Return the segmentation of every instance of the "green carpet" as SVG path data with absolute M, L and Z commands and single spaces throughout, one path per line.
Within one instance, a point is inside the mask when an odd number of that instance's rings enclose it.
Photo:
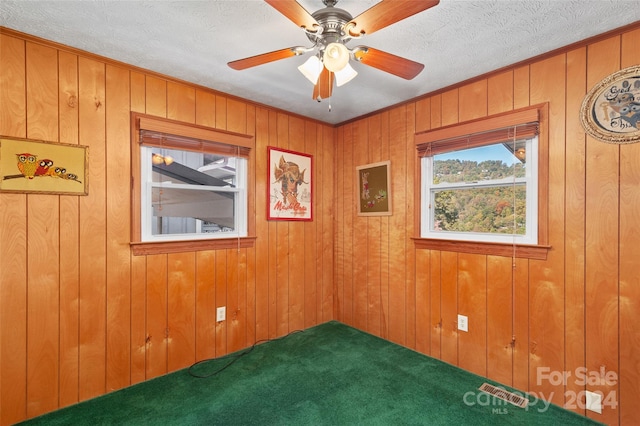
M 488 425 L 505 424 L 528 425 L 577 425 L 596 424 L 588 419 L 554 405 L 531 401 L 528 408 L 522 409 L 489 397 L 476 389 L 488 380 L 337 322 L 331 322 L 257 346 L 218 374 L 204 379 L 192 377 L 187 369 L 161 377 L 27 421 L 24 425 L 110 425 L 114 424 L 191 425 L 348 425 L 356 424 L 377 425 Z M 210 374 L 224 367 L 232 358 L 199 363 L 190 371 L 199 375 Z

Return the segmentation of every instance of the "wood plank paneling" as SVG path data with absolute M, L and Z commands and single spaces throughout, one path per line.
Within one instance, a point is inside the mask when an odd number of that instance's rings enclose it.
M 257 340 L 284 335 L 290 330 L 308 327 L 334 318 L 334 222 L 337 181 L 334 175 L 320 170 L 333 170 L 335 163 L 335 128 L 266 108 L 181 82 L 78 53 L 5 35 L 2 29 L 0 92 L 2 96 L 0 134 L 89 145 L 89 196 L 0 194 L 0 214 L 3 224 L 0 233 L 0 403 L 0 424 L 5 425 L 165 374 L 189 364 L 250 346 Z M 130 168 L 130 110 L 253 135 L 257 143 L 250 155 L 249 180 L 253 185 L 248 202 L 250 232 L 256 236 L 256 248 L 135 256 L 130 253 L 130 175 L 121 172 Z M 265 212 L 267 179 L 266 148 L 269 144 L 312 154 L 316 168 L 314 221 L 305 223 L 267 222 Z M 227 306 L 227 321 L 215 322 L 216 306 Z
M 59 197 L 40 194 L 29 194 L 27 198 L 27 216 L 29 227 L 27 234 L 27 247 L 29 251 L 27 259 L 27 317 L 31 319 L 27 321 L 27 416 L 35 416 L 56 408 L 58 404 L 59 332 L 58 316 L 59 312 L 60 249 L 59 240 Z M 58 137 L 57 107 L 58 103 L 58 57 L 55 49 L 27 42 L 26 51 L 27 137 L 49 141 L 56 141 Z
M 240 293 L 240 289 L 245 287 L 240 281 L 242 274 L 242 266 L 240 263 L 240 249 L 231 249 L 227 251 L 227 289 L 226 312 L 227 346 L 227 351 L 231 353 L 244 348 L 244 339 L 246 332 L 244 321 L 244 306 L 241 310 L 241 305 L 244 305 L 244 300 L 242 300 Z
M 334 130 L 328 126 L 323 126 L 321 139 L 322 147 L 322 158 L 316 158 L 316 164 L 325 171 L 317 175 L 317 182 L 322 184 L 321 188 L 322 200 L 322 209 L 315 210 L 321 213 L 322 228 L 315 228 L 322 238 L 322 261 L 318 266 L 321 270 L 321 289 L 319 293 L 321 314 L 317 317 L 318 324 L 336 318 L 336 311 L 334 277 L 334 270 L 336 266 L 336 254 L 334 250 L 336 204 L 337 180 L 333 171 L 337 160 L 335 156 L 334 142 L 335 134 Z
M 337 278 L 341 292 L 339 298 L 341 302 L 339 306 L 341 320 L 348 324 L 353 324 L 353 277 L 352 260 L 355 255 L 353 248 L 353 226 L 355 209 L 354 205 L 355 199 L 353 184 L 353 172 L 355 165 L 353 161 L 354 144 L 353 135 L 353 125 L 347 125 L 342 133 L 342 139 L 338 142 L 342 148 L 342 154 L 338 155 L 337 162 L 343 166 L 338 169 L 341 175 L 341 188 L 338 192 L 341 199 L 341 208 L 340 215 L 342 220 L 339 225 L 338 233 L 339 239 L 339 269 Z
M 267 226 L 266 233 L 268 240 L 268 247 L 266 251 L 268 254 L 267 260 L 268 286 L 268 338 L 271 339 L 278 336 L 278 326 L 277 291 L 278 287 L 277 270 L 277 260 L 278 256 L 277 249 L 277 236 L 276 234 L 278 222 L 274 221 L 269 221 Z M 278 118 L 278 113 L 271 110 L 268 114 L 268 125 L 266 129 L 268 133 L 267 140 L 267 146 L 277 146 L 278 140 L 277 126 Z M 265 165 L 264 171 L 264 175 L 266 179 L 271 179 L 268 175 L 268 165 Z M 266 197 L 270 196 L 267 191 L 267 185 L 265 184 L 264 192 Z M 268 203 L 265 201 L 265 209 Z
M 572 219 L 565 222 L 565 339 L 566 343 L 565 370 L 573 372 L 585 364 L 585 246 L 585 152 L 586 148 L 584 130 L 577 120 L 567 120 L 566 135 L 565 179 L 566 187 L 566 200 L 565 204 L 566 216 Z M 586 47 L 567 53 L 567 77 L 566 106 L 567 114 L 578 111 L 586 92 Z M 578 395 L 585 390 L 585 385 L 573 380 L 566 382 L 566 392 L 570 395 Z M 567 408 L 584 415 L 585 411 L 583 404 L 573 404 Z
M 429 261 L 430 259 L 429 275 L 428 277 L 430 285 L 430 320 L 429 324 L 431 328 L 430 347 L 430 355 L 438 359 L 442 359 L 442 342 L 443 328 L 442 305 L 442 296 L 441 267 L 441 251 L 430 251 Z
M 458 303 L 458 254 L 450 252 L 441 252 L 439 261 L 440 283 L 441 334 L 441 359 L 446 362 L 456 365 L 458 364 L 458 334 L 457 325 Z
M 482 376 L 487 376 L 487 270 L 486 255 L 459 253 L 458 258 L 458 295 L 457 312 L 468 317 L 468 331 L 458 331 L 458 366 Z
M 416 283 L 416 350 L 427 355 L 431 355 L 431 341 L 432 337 L 431 316 L 430 279 L 430 250 L 416 250 L 416 269 L 415 269 Z
M 196 93 L 195 89 L 186 85 L 172 82 L 167 82 L 167 118 L 177 120 L 188 123 L 195 123 L 196 111 L 196 107 L 195 103 Z
M 564 384 L 544 379 L 541 375 L 542 368 L 552 371 L 563 371 L 564 363 L 564 222 L 564 142 L 565 108 L 564 104 L 566 73 L 565 55 L 558 55 L 534 64 L 530 67 L 530 100 L 532 104 L 549 102 L 549 141 L 550 158 L 548 167 L 549 179 L 549 240 L 554 249 L 549 253 L 546 261 L 530 260 L 530 328 L 530 336 L 533 346 L 531 351 L 530 376 L 537 379 L 529 384 L 533 389 L 560 406 L 564 404 Z M 547 173 L 544 167 L 539 167 L 539 173 Z M 538 221 L 546 220 L 540 215 Z M 539 165 L 545 166 L 542 160 Z
M 405 169 L 404 180 L 404 209 L 405 215 L 404 219 L 405 223 L 403 236 L 404 250 L 407 255 L 405 265 L 407 271 L 405 277 L 407 320 L 407 339 L 405 345 L 411 349 L 415 349 L 416 343 L 416 283 L 415 270 L 416 256 L 411 237 L 415 236 L 419 231 L 414 229 L 416 209 L 416 196 L 414 192 L 415 186 L 412 184 L 418 176 L 416 158 L 411 154 L 415 146 L 413 136 L 416 132 L 415 118 L 415 103 L 408 103 L 405 112 L 406 124 L 404 131 L 405 138 L 404 141 L 406 154 L 404 165 Z
M 215 260 L 215 295 L 216 309 L 214 312 L 217 314 L 217 308 L 227 306 L 228 265 L 227 260 L 228 250 L 221 250 L 216 251 Z M 228 354 L 227 331 L 226 325 L 224 321 L 217 321 L 217 315 L 216 317 L 215 342 L 215 356 L 218 357 Z
M 163 117 L 167 117 L 167 85 L 166 81 L 152 76 L 147 75 L 145 79 L 145 89 L 146 113 L 152 115 Z
M 541 392 L 555 402 L 609 424 L 638 424 L 635 405 L 640 379 L 640 336 L 634 326 L 640 314 L 637 275 L 639 205 L 638 144 L 617 146 L 585 138 L 576 117 L 585 92 L 607 74 L 639 62 L 640 29 L 612 35 L 588 45 L 512 68 L 335 128 L 178 81 L 41 43 L 33 44 L 2 30 L 0 56 L 0 134 L 89 145 L 89 196 L 0 194 L 0 424 L 5 425 L 157 376 L 197 360 L 220 356 L 253 343 L 334 318 L 524 391 Z M 418 168 L 412 133 L 535 104 L 549 102 L 549 217 L 551 251 L 546 261 L 414 249 L 411 237 L 417 236 Z M 249 176 L 256 189 L 250 200 L 250 229 L 255 229 L 256 247 L 166 255 L 132 256 L 130 251 L 129 176 L 119 171 L 129 167 L 129 110 L 256 135 Z M 314 220 L 305 224 L 265 220 L 267 177 L 266 147 L 272 145 L 314 155 Z M 356 216 L 356 164 L 391 159 L 393 216 L 362 218 Z M 540 379 L 538 367 L 574 373 L 577 368 L 614 373 L 617 380 L 584 386 L 574 381 L 552 385 Z M 570 407 L 572 395 L 585 389 L 615 394 L 602 415 L 584 410 L 582 400 Z M 465 334 L 457 330 L 457 313 L 469 314 L 470 332 Z M 227 321 L 215 323 L 215 307 L 227 306 Z
M 167 372 L 168 307 L 167 281 L 168 277 L 167 254 L 162 254 L 146 256 L 146 292 L 145 296 L 146 302 L 146 337 L 145 362 L 146 372 L 145 376 L 146 380 L 163 375 Z
M 304 223 L 303 230 L 304 245 L 307 249 L 302 254 L 304 258 L 304 275 L 303 279 L 304 293 L 304 319 L 303 328 L 307 328 L 311 324 L 317 323 L 317 318 L 321 316 L 320 299 L 317 294 L 320 290 L 322 267 L 322 262 L 316 262 L 316 258 L 323 256 L 322 245 L 322 233 L 317 230 L 323 226 L 322 215 L 318 212 L 322 210 L 323 200 L 322 192 L 318 187 L 314 187 L 311 195 L 314 202 L 312 215 L 316 220 Z M 322 164 L 316 163 L 321 157 L 318 151 L 322 149 L 322 145 L 319 140 L 321 133 L 316 124 L 306 122 L 304 132 L 304 146 L 302 151 L 312 155 L 313 165 L 313 181 L 320 181 L 323 171 Z
M 131 300 L 130 351 L 130 383 L 135 384 L 144 381 L 146 377 L 146 340 L 147 336 L 146 323 L 146 257 L 130 255 L 131 274 L 130 283 Z M 146 82 L 145 75 L 137 72 L 130 72 L 130 107 L 132 111 L 143 113 L 146 111 Z M 130 223 L 129 228 L 133 226 L 133 218 Z
M 215 251 L 200 251 L 196 253 L 196 282 L 195 331 L 196 335 L 195 348 L 195 354 L 196 362 L 215 357 L 215 327 L 216 314 L 215 310 L 216 306 L 215 295 Z
M 375 153 L 375 141 L 386 136 L 384 126 L 377 136 L 378 120 L 388 116 L 391 151 L 380 158 L 408 158 L 416 153 L 412 145 L 399 141 L 398 129 L 410 127 L 422 131 L 542 103 L 549 104 L 549 160 L 541 164 L 540 173 L 549 175 L 548 185 L 542 189 L 549 198 L 549 213 L 539 217 L 549 227 L 549 244 L 553 247 L 545 261 L 495 256 L 469 255 L 450 252 L 415 250 L 408 244 L 402 256 L 395 256 L 400 239 L 417 235 L 417 228 L 401 238 L 398 229 L 404 221 L 393 212 L 388 233 L 383 223 L 379 235 L 370 224 L 364 233 L 357 226 L 358 217 L 347 206 L 349 198 L 341 195 L 336 235 L 337 243 L 352 229 L 367 240 L 357 244 L 368 249 L 367 263 L 376 260 L 379 247 L 389 247 L 390 269 L 381 269 L 381 299 L 389 298 L 388 307 L 382 304 L 382 336 L 521 390 L 528 391 L 590 417 L 613 424 L 635 418 L 630 407 L 632 395 L 638 395 L 639 355 L 633 348 L 639 334 L 627 327 L 617 331 L 623 320 L 635 324 L 637 295 L 631 258 L 637 258 L 638 237 L 630 228 L 637 225 L 637 204 L 631 190 L 639 185 L 631 165 L 638 164 L 634 145 L 614 147 L 586 138 L 578 120 L 578 112 L 586 91 L 605 76 L 622 67 L 638 63 L 636 44 L 639 29 L 620 36 L 614 35 L 586 46 L 523 64 L 418 100 L 338 127 L 335 152 L 353 158 L 362 148 Z M 360 260 L 341 242 L 336 244 L 336 294 L 337 318 L 353 325 L 353 305 L 362 296 L 352 274 Z M 603 416 L 584 409 L 584 389 L 627 394 L 627 408 L 607 407 Z M 601 367 L 623 380 L 586 387 L 576 375 L 585 369 L 598 375 Z M 395 192 L 417 201 L 416 191 L 419 174 L 405 168 Z M 458 332 L 456 318 L 464 310 L 469 312 L 470 330 L 479 325 L 479 334 Z M 366 330 L 370 330 L 378 309 L 369 293 Z M 565 373 L 573 374 L 569 380 L 552 381 L 544 372 Z M 378 286 L 377 272 L 366 276 L 368 293 Z M 396 284 L 399 262 L 405 275 L 404 286 Z M 351 187 L 347 173 L 342 175 L 339 190 Z M 369 129 L 366 143 L 355 135 L 362 128 Z M 422 325 L 428 318 L 430 329 L 428 335 Z M 418 210 L 413 206 L 406 218 Z M 403 332 L 393 328 L 402 323 Z M 400 163 L 411 168 L 408 160 Z
M 106 389 L 106 231 L 106 175 L 105 170 L 106 152 L 105 135 L 106 129 L 105 100 L 105 64 L 97 61 L 80 57 L 78 62 L 79 106 L 79 140 L 81 145 L 87 145 L 90 152 L 86 177 L 89 181 L 89 194 L 79 200 L 80 247 L 79 289 L 79 399 L 84 400 L 103 394 Z
M 0 263 L 0 424 L 7 425 L 16 423 L 27 417 L 27 340 L 27 228 L 26 195 L 18 194 L 0 193 Z M 0 97 L 3 101 L 0 107 L 0 134 L 15 137 L 26 137 L 26 103 L 25 42 L 20 39 L 0 34 Z
M 458 120 L 461 122 L 483 117 L 487 115 L 487 107 L 488 85 L 487 80 L 479 80 L 475 82 L 464 86 L 459 89 L 459 96 L 462 101 L 458 106 Z M 498 93 L 505 91 L 503 89 Z
M 289 327 L 289 293 L 291 284 L 289 281 L 289 272 L 290 268 L 298 266 L 290 263 L 288 254 L 292 251 L 291 242 L 289 239 L 290 229 L 290 223 L 285 221 L 278 221 L 276 225 L 276 238 L 275 242 L 276 262 L 276 336 L 282 336 L 291 331 Z M 289 134 L 288 130 L 289 122 L 289 117 L 278 112 L 277 116 L 276 129 L 277 147 L 284 149 L 288 149 L 289 145 Z
M 512 110 L 514 102 L 514 74 L 512 70 L 509 70 L 496 75 L 490 76 L 487 80 L 487 115 L 492 115 Z
M 79 197 L 73 196 L 60 196 L 60 247 L 64 248 L 64 254 L 60 256 L 60 331 L 59 404 L 63 407 L 78 402 L 78 352 L 79 313 L 78 309 L 79 287 Z M 59 51 L 58 55 L 59 79 L 58 89 L 59 129 L 59 138 L 61 143 L 78 144 L 78 56 Z
M 585 366 L 588 372 L 612 372 L 618 379 L 619 375 L 619 305 L 619 221 L 619 192 L 620 150 L 619 145 L 602 143 L 587 136 L 586 163 L 586 187 L 585 214 L 586 223 L 585 264 L 586 295 L 585 310 L 586 316 L 585 336 L 586 355 Z M 592 87 L 605 77 L 616 70 L 620 61 L 620 37 L 605 40 L 588 47 L 587 54 L 587 86 Z M 596 385 L 588 386 L 588 391 L 604 393 L 603 401 L 616 401 L 619 394 L 619 381 L 606 381 L 603 376 L 603 381 Z M 587 410 L 587 415 L 611 425 L 619 424 L 618 410 L 608 404 L 603 407 L 602 416 Z
M 514 310 L 513 314 L 514 322 L 514 333 L 515 339 L 513 353 L 513 386 L 518 389 L 523 390 L 527 390 L 531 389 L 529 375 L 532 343 L 529 336 L 529 260 L 517 258 L 514 263 L 515 264 L 514 275 Z
M 146 317 L 147 309 L 146 305 L 147 267 L 147 261 L 146 257 L 140 256 L 131 256 L 131 341 L 130 346 L 131 350 L 130 359 L 130 378 L 131 384 L 136 384 L 145 380 L 147 372 L 146 364 L 147 354 L 147 330 Z
M 367 253 L 366 257 L 367 263 L 366 269 L 367 305 L 367 319 L 366 330 L 370 333 L 378 336 L 382 336 L 382 270 L 383 266 L 382 261 L 382 224 L 389 220 L 387 218 L 371 216 L 367 218 Z M 368 120 L 366 132 L 368 143 L 367 142 L 368 150 L 367 161 L 370 163 L 376 163 L 388 159 L 388 157 L 383 157 L 383 152 L 389 152 L 385 142 L 382 137 L 382 116 L 376 116 Z
M 353 320 L 352 324 L 359 329 L 366 330 L 369 311 L 368 304 L 368 287 L 367 283 L 368 265 L 369 260 L 368 255 L 368 238 L 367 234 L 368 226 L 368 217 L 362 216 L 355 216 L 353 222 L 353 236 L 352 243 L 355 260 L 352 264 L 353 276 L 353 282 L 352 286 L 353 296 Z M 353 167 L 349 168 L 352 174 L 356 166 L 368 164 L 370 162 L 368 152 L 368 131 L 365 120 L 353 124 L 351 135 L 354 143 L 358 148 L 353 150 Z M 348 180 L 357 183 L 353 190 L 353 198 L 351 202 L 351 206 L 356 206 L 360 201 L 362 188 L 357 186 L 358 180 L 354 177 Z
M 389 300 L 388 317 L 388 339 L 402 345 L 406 344 L 407 335 L 406 298 L 406 276 L 407 272 L 405 268 L 406 257 L 404 229 L 407 225 L 405 207 L 407 203 L 405 188 L 406 183 L 404 179 L 406 172 L 406 151 L 402 149 L 390 149 L 389 153 L 391 177 L 391 191 L 392 214 L 389 219 L 388 235 L 389 239 L 389 277 L 388 294 Z M 390 111 L 389 118 L 389 147 L 400 147 L 405 146 L 406 128 L 406 121 L 405 108 L 401 107 Z
M 256 341 L 268 339 L 270 335 L 269 331 L 270 313 L 270 291 L 272 284 L 270 279 L 271 275 L 269 271 L 270 263 L 269 247 L 270 241 L 269 224 L 266 220 L 267 192 L 267 184 L 268 164 L 264 162 L 256 162 L 255 171 L 256 187 L 256 206 L 257 216 L 264 218 L 256 221 L 256 235 L 262 236 L 256 240 L 255 253 L 267 253 L 263 256 L 256 256 L 255 273 L 257 278 L 255 290 L 255 325 Z M 269 111 L 259 107 L 256 112 L 256 152 L 265 153 L 269 144 Z
M 167 256 L 167 299 L 168 303 L 167 312 L 167 367 L 169 372 L 188 367 L 195 362 L 195 320 L 196 290 L 195 286 L 196 264 L 194 252 L 185 252 L 183 253 L 172 253 Z
M 314 246 L 310 241 L 307 245 L 304 236 L 304 222 L 297 221 L 293 221 L 289 223 L 287 246 L 289 250 L 287 258 L 288 260 L 288 307 L 286 308 L 288 315 L 289 328 L 288 332 L 295 330 L 300 330 L 304 328 L 305 288 L 305 254 L 302 247 Z M 287 127 L 288 131 L 287 142 L 288 149 L 297 152 L 305 152 L 305 124 L 302 119 L 295 117 L 290 117 Z M 310 173 L 306 170 L 305 177 Z M 296 135 L 302 135 L 302 137 L 296 137 Z M 308 181 L 309 178 L 304 178 Z
M 513 337 L 515 333 L 514 329 L 513 301 L 514 283 L 513 259 L 507 257 L 493 256 L 486 256 L 486 325 L 487 345 L 486 354 L 487 366 L 486 377 L 507 385 L 513 385 Z
M 109 118 L 106 127 L 106 248 L 107 300 L 106 361 L 107 365 L 106 384 L 108 391 L 122 389 L 131 383 L 130 343 L 131 339 L 131 258 L 129 246 L 126 242 L 130 235 L 129 223 L 121 218 L 129 216 L 131 211 L 129 194 L 121 189 L 130 184 L 130 176 L 121 171 L 130 169 L 129 116 L 130 82 L 128 69 L 108 65 L 106 69 L 106 114 Z
M 640 412 L 637 408 L 637 397 L 640 393 L 640 334 L 640 330 L 636 325 L 640 320 L 640 276 L 638 272 L 638 260 L 640 256 L 640 228 L 637 223 L 640 213 L 640 167 L 640 143 L 620 146 L 620 261 L 619 318 L 620 330 L 619 343 L 620 347 L 619 386 L 618 408 L 620 413 L 620 425 L 640 424 Z M 640 51 L 637 47 L 640 43 L 640 28 L 622 35 L 621 46 L 621 67 L 625 68 L 640 63 Z
M 389 274 L 390 270 L 390 252 L 391 248 L 390 243 L 390 220 L 389 216 L 384 216 L 380 218 L 381 229 L 380 232 L 380 270 L 381 278 L 380 282 L 381 328 L 381 337 L 388 338 L 389 334 L 388 320 L 389 318 L 389 299 L 390 283 L 392 279 Z M 381 159 L 390 159 L 390 141 L 391 123 L 390 112 L 386 111 L 381 114 L 381 147 L 380 151 Z

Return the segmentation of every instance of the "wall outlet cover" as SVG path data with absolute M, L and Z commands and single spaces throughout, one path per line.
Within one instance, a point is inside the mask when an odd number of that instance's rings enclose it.
M 216 311 L 216 321 L 219 322 L 224 321 L 226 318 L 226 307 L 222 306 L 224 307 L 218 307 Z
M 586 400 L 585 405 L 586 409 L 597 413 L 602 414 L 602 395 L 598 393 L 587 391 L 585 391 Z
M 468 332 L 468 317 L 463 315 L 458 315 L 458 330 Z

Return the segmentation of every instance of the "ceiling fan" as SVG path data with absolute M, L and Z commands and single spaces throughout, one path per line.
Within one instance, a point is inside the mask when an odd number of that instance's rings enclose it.
M 353 79 L 358 74 L 349 64 L 350 59 L 408 80 L 413 79 L 422 71 L 425 65 L 380 50 L 365 46 L 359 46 L 349 49 L 345 44 L 351 40 L 360 38 L 437 5 L 440 0 L 382 0 L 370 8 L 354 18 L 348 11 L 334 7 L 338 0 L 323 0 L 325 7 L 310 14 L 296 0 L 264 0 L 302 29 L 312 43 L 312 47 L 295 46 L 237 60 L 227 63 L 232 69 L 241 70 L 275 61 L 316 51 L 304 64 L 298 67 L 302 74 L 314 84 L 312 98 L 318 101 L 331 97 L 334 83 L 339 87 Z

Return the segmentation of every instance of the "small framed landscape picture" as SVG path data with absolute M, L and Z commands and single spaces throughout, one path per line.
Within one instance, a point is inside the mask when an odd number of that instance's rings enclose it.
M 391 204 L 390 181 L 390 160 L 356 167 L 356 180 L 358 187 L 356 192 L 358 195 L 358 215 L 363 216 L 383 216 L 392 214 Z

